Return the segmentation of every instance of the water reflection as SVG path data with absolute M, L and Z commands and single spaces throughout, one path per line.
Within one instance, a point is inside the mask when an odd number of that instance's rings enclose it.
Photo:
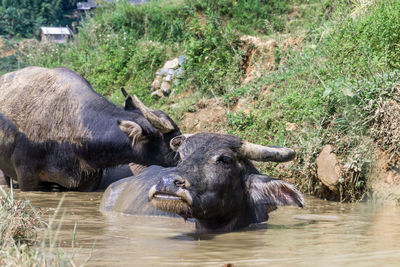
M 170 265 L 195 266 L 221 266 L 229 262 L 239 266 L 373 266 L 381 265 L 390 266 L 397 266 L 400 259 L 400 208 L 394 204 L 385 205 L 374 203 L 342 204 L 310 198 L 306 199 L 308 204 L 303 210 L 285 206 L 270 214 L 270 220 L 265 224 L 254 225 L 242 231 L 222 234 L 196 234 L 194 224 L 179 218 L 136 216 L 130 216 L 110 213 L 105 215 L 98 211 L 101 193 L 57 192 L 16 193 L 19 198 L 29 198 L 34 206 L 55 209 L 61 197 L 65 194 L 64 207 L 67 213 L 63 221 L 63 226 L 60 234 L 61 244 L 67 249 L 71 247 L 73 227 L 77 224 L 77 246 L 82 247 L 77 262 L 83 262 L 92 251 L 93 243 L 95 245 L 89 266 L 140 266 L 157 265 L 166 266 Z

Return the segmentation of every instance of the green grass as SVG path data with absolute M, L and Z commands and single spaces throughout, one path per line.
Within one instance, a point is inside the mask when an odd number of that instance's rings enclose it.
M 314 10 L 305 8 L 299 18 L 309 18 L 314 11 L 316 16 L 302 31 L 308 31 L 301 51 L 286 51 L 279 56 L 287 58 L 285 62 L 279 66 L 278 70 L 262 77 L 254 84 L 236 88 L 226 96 L 231 102 L 233 98 L 248 98 L 257 99 L 258 105 L 249 116 L 242 113 L 229 114 L 228 124 L 230 133 L 236 134 L 259 143 L 289 145 L 296 148 L 298 152 L 297 159 L 291 170 L 296 182 L 303 190 L 322 197 L 345 201 L 355 201 L 363 198 L 367 192 L 374 156 L 372 152 L 374 148 L 370 131 L 371 126 L 370 121 L 377 107 L 392 96 L 392 88 L 398 81 L 398 69 L 397 65 L 400 61 L 397 52 L 398 17 L 393 15 L 400 6 L 398 1 L 377 1 L 363 13 L 355 18 L 351 17 L 354 7 L 340 1 L 334 1 L 334 5 L 319 4 Z M 319 152 L 324 144 L 333 144 L 344 168 L 338 193 L 331 192 L 318 181 L 315 162 Z M 295 134 L 285 131 L 285 123 L 296 123 L 301 130 Z M 279 175 L 274 165 L 264 166 L 269 173 Z M 263 86 L 271 89 L 268 95 L 260 95 L 259 90 Z M 325 18 L 329 10 L 331 19 Z M 313 8 L 317 3 L 309 3 Z M 321 12 L 322 7 L 327 10 Z
M 124 1 L 118 1 L 97 10 L 94 15 L 86 18 L 72 42 L 64 45 L 42 45 L 29 51 L 25 60 L 28 64 L 48 67 L 63 66 L 70 67 L 85 77 L 97 91 L 117 102 L 124 100 L 116 93 L 122 85 L 131 93 L 135 93 L 148 103 L 152 103 L 149 97 L 149 86 L 154 78 L 156 70 L 160 68 L 166 60 L 182 54 L 187 56 L 185 76 L 175 90 L 180 91 L 188 89 L 210 95 L 220 95 L 239 83 L 241 54 L 237 40 L 239 32 L 267 32 L 264 21 L 268 20 L 274 29 L 281 29 L 282 19 L 273 12 L 287 12 L 286 1 L 253 0 L 249 1 L 201 1 L 188 0 L 184 1 L 157 1 L 137 6 L 128 4 Z M 244 7 L 249 12 L 241 12 Z

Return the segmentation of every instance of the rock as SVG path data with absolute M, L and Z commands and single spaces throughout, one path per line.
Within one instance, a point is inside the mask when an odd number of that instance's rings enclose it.
M 174 69 L 178 67 L 179 65 L 179 60 L 180 59 L 176 58 L 175 59 L 168 61 L 164 64 L 163 68 L 168 69 Z
M 168 82 L 172 81 L 172 75 L 168 75 L 165 77 L 165 81 Z
M 341 169 L 336 156 L 333 152 L 333 148 L 330 144 L 323 147 L 323 148 L 320 154 L 317 158 L 317 169 L 318 179 L 331 190 L 336 191 L 338 182 L 341 177 L 340 172 Z
M 179 82 L 174 78 L 181 76 L 183 72 L 180 66 L 186 62 L 186 58 L 184 55 L 166 62 L 163 67 L 156 72 L 157 78 L 151 83 L 152 92 L 153 90 L 161 92 L 153 92 L 150 97 L 157 98 L 162 97 L 162 95 L 168 96 L 167 95 L 171 94 L 171 85 L 172 81 L 175 85 Z
M 152 83 L 151 86 L 153 90 L 157 90 L 160 89 L 161 84 L 160 79 L 161 81 L 161 77 L 159 76 L 158 75 Z
M 161 90 L 157 90 L 151 93 L 151 97 L 155 99 L 158 99 L 164 96 L 163 92 Z
M 162 82 L 161 86 L 161 90 L 164 94 L 165 95 L 169 95 L 171 91 L 170 92 L 171 84 L 169 82 L 165 81 L 163 82 Z
M 183 72 L 182 68 L 179 68 L 175 70 L 175 75 L 176 77 L 180 77 L 183 73 Z
M 178 57 L 178 62 L 179 66 L 181 66 L 186 63 L 186 56 L 184 55 L 182 55 Z
M 171 71 L 167 68 L 163 68 L 159 69 L 156 73 L 156 75 L 163 76 L 165 76 L 169 74 L 170 72 L 168 71 Z

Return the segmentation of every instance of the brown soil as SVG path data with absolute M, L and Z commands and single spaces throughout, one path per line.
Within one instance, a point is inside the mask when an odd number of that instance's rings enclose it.
M 372 119 L 371 128 L 371 133 L 376 145 L 376 161 L 373 172 L 370 186 L 376 196 L 380 198 L 394 200 L 400 200 L 400 126 L 400 86 L 395 86 L 393 89 L 393 97 L 389 100 L 380 104 Z
M 244 98 L 240 98 L 236 103 L 231 109 L 231 111 L 236 113 L 239 112 L 243 112 L 248 115 L 249 115 L 252 110 L 253 110 L 256 103 L 256 101 L 255 100 L 251 100 Z
M 372 190 L 374 195 L 380 199 L 387 200 L 393 200 L 400 201 L 400 168 L 390 166 L 391 154 L 383 151 L 381 149 L 377 149 L 377 160 L 373 172 L 371 176 L 370 186 Z
M 304 41 L 304 37 L 300 35 L 295 35 L 297 36 L 289 36 L 283 43 L 282 49 L 285 51 L 287 51 L 290 49 L 301 49 Z
M 244 59 L 242 63 L 242 68 L 244 75 L 243 84 L 246 84 L 261 76 L 265 72 L 271 71 L 275 69 L 275 57 L 274 55 L 276 47 L 278 46 L 276 40 L 269 40 L 265 41 L 259 38 L 252 36 L 243 36 L 239 39 L 242 41 L 242 48 L 245 52 Z
M 400 141 L 400 85 L 393 88 L 394 93 L 393 98 L 381 104 L 379 108 L 376 111 L 373 117 L 371 131 L 372 135 L 376 142 L 379 148 L 385 151 L 391 155 L 388 159 L 388 166 L 395 167 L 400 165 L 400 151 L 399 147 Z
M 217 100 L 211 99 L 212 100 L 204 101 L 197 106 L 197 110 L 195 112 L 187 113 L 184 116 L 182 121 L 180 125 L 181 131 L 187 133 L 208 132 L 225 133 L 226 119 L 226 109 Z
M 299 13 L 298 8 L 297 6 L 293 6 L 291 12 L 290 10 L 289 16 L 288 14 L 290 20 L 295 19 L 295 18 L 300 17 L 300 11 Z

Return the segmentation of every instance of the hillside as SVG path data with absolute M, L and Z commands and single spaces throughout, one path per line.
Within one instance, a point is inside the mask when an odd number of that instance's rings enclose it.
M 70 15 L 76 7 L 77 0 L 43 0 L 39 1 L 23 0 L 2 0 L 0 3 L 0 36 L 17 37 L 33 37 L 39 35 L 39 28 L 42 26 L 57 26 L 70 24 L 73 20 Z
M 400 182 L 398 174 L 398 128 L 399 96 L 397 81 L 400 60 L 399 56 L 400 2 L 393 0 L 326 1 L 268 0 L 236 1 L 232 0 L 207 1 L 185 0 L 165 0 L 134 6 L 122 1 L 100 8 L 83 23 L 73 41 L 65 45 L 44 44 L 31 48 L 24 59 L 27 64 L 50 67 L 62 65 L 72 68 L 90 81 L 94 88 L 115 102 L 122 103 L 119 87 L 124 86 L 130 93 L 139 95 L 147 104 L 161 108 L 170 114 L 186 132 L 201 131 L 214 131 L 234 134 L 256 143 L 292 146 L 298 153 L 296 160 L 288 164 L 260 164 L 261 169 L 272 176 L 291 179 L 303 191 L 320 197 L 343 201 L 356 201 L 373 194 L 398 199 L 397 189 Z M 186 58 L 182 74 L 172 83 L 172 95 L 158 99 L 150 98 L 150 87 L 163 63 L 184 54 Z

